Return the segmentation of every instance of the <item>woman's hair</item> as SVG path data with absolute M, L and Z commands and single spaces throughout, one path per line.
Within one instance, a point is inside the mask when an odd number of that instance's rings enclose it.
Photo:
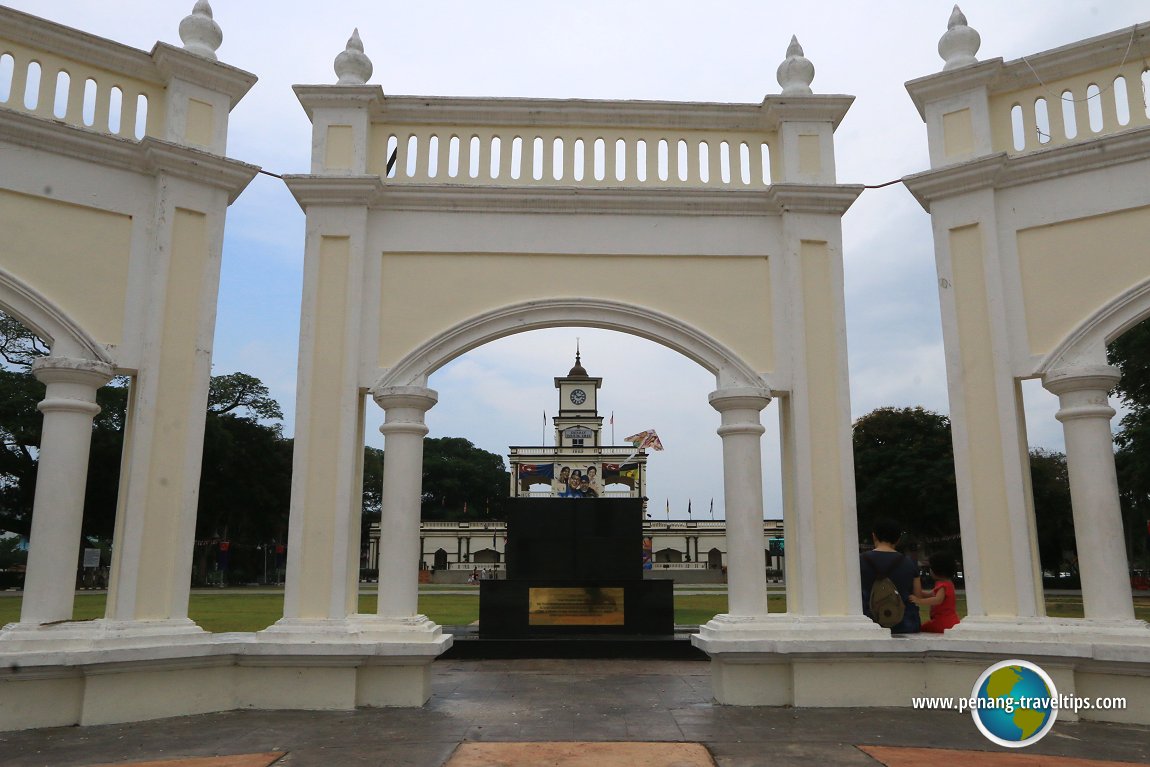
M 940 552 L 931 555 L 929 559 L 929 565 L 932 572 L 937 576 L 952 579 L 955 577 L 956 569 L 956 564 L 955 559 L 951 554 L 944 552 Z

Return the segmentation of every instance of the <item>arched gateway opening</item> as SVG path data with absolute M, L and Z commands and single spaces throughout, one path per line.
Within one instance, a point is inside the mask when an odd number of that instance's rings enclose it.
M 786 94 L 752 105 L 444 99 L 388 96 L 353 72 L 338 85 L 295 87 L 313 125 L 313 173 L 284 179 L 307 214 L 304 293 L 285 618 L 266 632 L 286 640 L 369 635 L 379 648 L 374 672 L 401 700 L 419 704 L 428 695 L 429 663 L 451 640 L 417 611 L 420 482 L 424 415 L 439 400 L 427 377 L 446 362 L 485 343 L 529 329 L 578 326 L 612 329 L 645 338 L 679 352 L 715 375 L 715 391 L 708 397 L 722 441 L 728 539 L 729 612 L 705 626 L 696 642 L 715 657 L 748 638 L 834 629 L 838 636 L 881 636 L 859 605 L 841 261 L 841 217 L 862 189 L 836 183 L 832 135 L 853 99 L 812 94 L 798 46 L 792 46 L 783 78 Z M 376 616 L 355 615 L 359 453 L 364 430 L 379 420 L 362 405 L 366 391 L 382 409 L 386 456 L 382 494 L 380 592 Z M 772 402 L 780 409 L 790 593 L 787 615 L 768 616 L 764 571 L 760 412 Z M 599 137 L 610 157 L 584 152 L 582 161 L 616 168 L 615 174 L 563 172 Z M 544 146 L 544 155 L 504 152 L 495 163 L 493 146 L 512 147 L 524 135 Z M 459 142 L 458 168 L 479 168 L 478 174 L 451 173 L 450 135 L 476 138 Z M 390 672 L 386 658 L 401 653 L 406 677 Z M 649 149 L 673 142 L 685 150 L 664 156 Z M 572 282 L 573 269 L 594 279 Z

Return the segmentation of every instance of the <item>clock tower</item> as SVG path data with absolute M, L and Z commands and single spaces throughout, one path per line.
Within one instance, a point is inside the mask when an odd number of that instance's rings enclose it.
M 552 418 L 555 436 L 553 446 L 510 446 L 511 497 L 646 498 L 646 450 L 634 445 L 608 445 L 603 432 L 604 418 L 598 414 L 598 393 L 603 379 L 591 377 L 581 363 L 581 356 L 577 346 L 575 364 L 566 375 L 553 378 L 559 397 L 558 415 Z
M 602 444 L 601 433 L 603 418 L 597 414 L 597 393 L 603 379 L 590 377 L 582 366 L 579 352 L 577 351 L 575 363 L 566 377 L 555 377 L 555 386 L 559 393 L 559 403 L 558 416 L 553 418 L 555 429 L 555 446 L 565 448 L 597 448 Z

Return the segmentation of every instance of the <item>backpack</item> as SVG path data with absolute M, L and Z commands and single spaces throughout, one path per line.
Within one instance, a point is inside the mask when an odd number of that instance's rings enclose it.
M 872 619 L 884 628 L 891 628 L 897 625 L 902 621 L 905 611 L 905 602 L 889 575 L 905 558 L 900 556 L 884 569 L 880 569 L 872 558 L 866 559 L 876 574 L 870 593 L 869 604 L 869 609 Z

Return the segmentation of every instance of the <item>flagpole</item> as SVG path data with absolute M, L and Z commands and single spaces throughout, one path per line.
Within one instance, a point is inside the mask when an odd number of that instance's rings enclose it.
M 611 426 L 611 444 L 614 445 L 616 444 L 615 439 L 615 432 L 614 413 L 612 410 L 610 422 Z

